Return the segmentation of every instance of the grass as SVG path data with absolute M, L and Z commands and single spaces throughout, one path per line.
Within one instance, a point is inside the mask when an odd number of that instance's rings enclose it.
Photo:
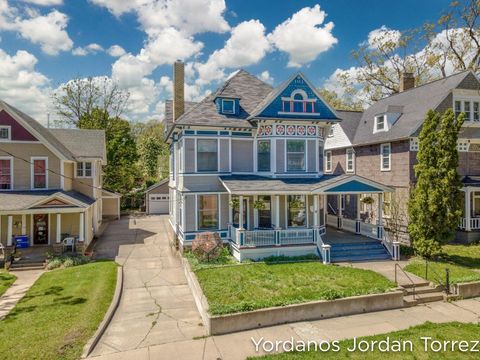
M 16 278 L 14 275 L 8 272 L 0 270 L 0 296 L 2 296 L 9 287 L 15 282 Z
M 445 283 L 445 268 L 449 268 L 450 272 L 450 283 L 460 283 L 480 280 L 480 245 L 446 245 L 442 247 L 442 253 L 436 261 L 430 261 L 428 265 L 428 280 L 437 283 Z M 415 257 L 405 268 L 406 271 L 413 273 L 425 279 L 425 261 Z
M 195 271 L 200 284 L 209 303 L 209 310 L 211 314 L 216 315 L 247 311 L 275 306 L 279 306 L 316 300 L 329 300 L 352 296 L 387 292 L 396 285 L 377 273 L 372 271 L 343 267 L 324 265 L 319 262 L 302 262 L 298 263 L 272 264 L 262 263 L 199 269 Z
M 96 330 L 111 302 L 116 284 L 116 263 L 107 261 L 87 264 L 66 269 L 59 269 L 44 273 L 29 290 L 26 295 L 0 324 L 0 357 L 7 359 L 78 359 L 82 353 L 83 347 Z
M 410 359 L 478 359 L 478 352 L 469 352 L 463 353 L 459 351 L 434 352 L 432 351 L 424 352 L 424 344 L 420 337 L 428 336 L 433 339 L 442 341 L 447 340 L 460 340 L 473 341 L 478 340 L 478 335 L 480 332 L 480 324 L 465 324 L 456 322 L 440 324 L 435 324 L 428 322 L 427 323 L 404 330 L 381 335 L 360 338 L 363 340 L 372 341 L 376 341 L 385 340 L 388 336 L 391 341 L 396 340 L 411 340 L 413 343 L 413 352 L 395 352 L 384 353 L 377 351 L 362 353 L 358 351 L 354 352 L 349 352 L 346 350 L 352 346 L 354 340 L 346 340 L 339 342 L 340 352 L 292 352 L 266 356 L 251 358 L 257 360 L 309 360 L 320 359 L 324 360 L 335 359 L 361 359 L 382 360 L 386 358 L 403 360 Z
M 228 248 L 223 248 L 221 254 L 217 259 L 207 262 L 201 261 L 194 255 L 192 251 L 187 251 L 183 254 L 188 261 L 193 271 L 201 269 L 221 266 L 226 265 L 238 264 L 238 261 L 229 253 Z

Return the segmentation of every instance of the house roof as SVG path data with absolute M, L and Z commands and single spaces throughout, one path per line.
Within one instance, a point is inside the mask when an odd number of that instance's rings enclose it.
M 97 158 L 102 159 L 105 163 L 106 159 L 105 146 L 105 130 L 73 129 L 48 129 L 48 131 L 66 147 L 70 150 L 70 151 L 77 159 L 82 158 Z
M 78 203 L 81 207 L 86 208 L 95 203 L 95 200 L 87 196 L 75 191 L 47 190 L 45 191 L 12 191 L 0 193 L 0 211 L 8 211 L 23 210 L 33 208 L 35 204 L 45 201 L 52 197 L 58 196 L 60 198 Z
M 173 100 L 166 100 L 165 103 L 165 113 L 163 121 L 165 125 L 165 130 L 168 134 L 168 132 L 171 127 L 173 123 Z M 185 101 L 185 112 L 187 112 L 191 110 L 194 106 L 198 104 L 198 102 Z
M 181 125 L 196 125 L 221 127 L 248 128 L 253 126 L 247 120 L 261 100 L 270 93 L 272 87 L 244 70 L 240 70 L 232 77 L 216 92 L 207 96 L 201 101 L 192 107 L 176 120 L 176 124 Z M 217 110 L 216 105 L 214 101 L 219 90 L 222 93 L 230 93 L 234 92 L 236 97 L 241 98 L 240 109 L 240 114 L 236 115 L 220 114 Z
M 352 142 L 358 127 L 360 123 L 362 118 L 363 112 L 359 111 L 336 110 L 337 114 L 343 120 L 338 124 L 333 125 L 336 126 L 341 126 L 345 134 L 351 142 Z
M 476 176 L 469 175 L 465 176 L 461 180 L 464 185 L 465 186 L 480 187 L 480 176 Z
M 363 112 L 360 122 L 357 127 L 352 143 L 354 145 L 359 145 L 404 139 L 412 135 L 420 128 L 429 109 L 435 109 L 445 99 L 452 89 L 456 88 L 466 77 L 473 74 L 469 71 L 464 71 L 405 91 L 382 99 L 373 104 Z M 401 114 L 397 121 L 388 131 L 384 132 L 373 133 L 375 116 L 388 112 L 398 112 Z M 340 126 L 347 127 L 347 121 L 343 121 Z
M 165 178 L 167 179 L 164 179 L 159 182 L 152 185 L 145 190 L 145 193 L 147 193 L 164 184 L 169 182 L 169 178 Z
M 7 103 L 1 100 L 0 101 L 0 109 L 4 109 L 8 113 L 17 121 L 22 124 L 26 124 L 27 130 L 33 130 L 34 136 L 38 135 L 44 139 L 48 144 L 53 147 L 53 150 L 56 150 L 60 155 L 69 160 L 74 160 L 74 156 L 70 150 L 51 133 L 48 129 L 43 126 L 33 118 Z

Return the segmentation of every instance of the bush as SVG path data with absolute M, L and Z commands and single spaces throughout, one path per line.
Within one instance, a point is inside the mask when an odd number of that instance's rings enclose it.
M 305 254 L 307 255 L 293 256 L 287 256 L 283 255 L 277 256 L 270 256 L 260 260 L 266 263 L 273 263 L 292 262 L 313 261 L 319 261 L 320 259 L 318 255 L 314 254 Z
M 59 256 L 53 256 L 47 259 L 47 263 L 46 268 L 48 270 L 52 270 L 58 268 L 67 268 L 71 267 L 85 264 L 90 262 L 90 258 L 82 255 L 63 255 Z
M 206 261 L 201 261 L 194 255 L 192 251 L 188 251 L 184 253 L 185 258 L 188 260 L 191 266 L 194 271 L 205 268 L 215 267 L 217 266 L 237 264 L 236 260 L 230 253 L 228 248 L 224 247 L 221 252 L 218 258 L 214 260 Z
M 221 255 L 223 247 L 223 242 L 218 233 L 207 232 L 197 234 L 195 238 L 192 243 L 192 253 L 196 256 L 198 260 L 205 262 L 209 262 L 217 259 Z

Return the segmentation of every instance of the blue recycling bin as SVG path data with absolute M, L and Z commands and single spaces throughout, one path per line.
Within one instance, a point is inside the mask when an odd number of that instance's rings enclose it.
M 20 236 L 15 236 L 14 241 L 15 239 L 16 247 L 17 248 L 21 249 L 24 248 L 28 248 L 30 244 L 29 243 L 29 237 L 26 235 L 22 235 Z

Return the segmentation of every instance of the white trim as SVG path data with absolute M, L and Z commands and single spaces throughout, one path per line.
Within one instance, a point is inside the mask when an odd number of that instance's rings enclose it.
M 13 242 L 12 240 L 13 232 L 13 217 L 12 215 L 8 215 L 7 220 L 7 246 L 12 246 Z
M 21 235 L 27 235 L 27 231 L 26 230 L 27 226 L 26 221 L 26 214 L 22 214 L 21 223 L 22 224 L 21 227 Z
M 7 191 L 11 191 L 15 190 L 14 183 L 14 160 L 13 156 L 0 156 L 0 160 L 10 160 L 10 189 L 0 189 L 0 192 Z
M 57 213 L 56 220 L 56 237 L 55 241 L 56 243 L 60 243 L 61 241 L 61 213 Z
M 48 223 L 47 228 L 47 244 L 50 245 L 51 243 L 51 213 L 48 213 L 47 219 Z
M 374 128 L 373 133 L 383 132 L 388 131 L 387 118 L 387 114 L 379 114 L 381 115 L 376 115 L 374 118 Z M 378 127 L 378 122 L 379 118 L 382 118 L 383 116 L 383 127 L 381 128 Z
M 31 181 L 30 185 L 30 189 L 33 190 L 45 190 L 49 188 L 49 179 L 48 175 L 49 171 L 48 157 L 44 156 L 34 156 L 30 157 L 30 181 Z M 35 188 L 34 185 L 34 164 L 35 160 L 45 160 L 45 185 L 47 185 L 43 188 Z
M 8 138 L 0 138 L 0 142 L 11 142 L 12 133 L 11 130 L 11 126 L 9 125 L 0 125 L 0 130 L 5 129 L 9 130 L 8 131 Z
M 94 161 L 78 161 L 74 163 L 74 177 L 77 178 L 94 178 Z M 92 175 L 88 176 L 85 175 L 86 171 L 86 166 L 85 168 L 86 163 L 90 163 L 91 169 L 91 174 Z M 82 163 L 82 176 L 79 176 L 77 175 L 78 163 Z
M 60 177 L 60 181 L 61 185 L 60 185 L 62 190 L 66 190 L 63 188 L 65 187 L 64 180 L 65 173 L 64 172 L 64 160 L 60 160 L 60 172 L 61 176 Z
M 346 165 L 345 165 L 347 174 L 348 173 L 354 173 L 355 171 L 355 153 L 353 148 L 347 148 L 346 151 Z M 351 160 L 352 166 L 353 167 L 349 168 L 349 156 L 350 154 L 352 158 Z
M 332 172 L 333 163 L 332 152 L 331 150 L 326 150 L 324 154 L 325 154 L 325 172 Z M 330 157 L 330 161 L 328 161 L 328 157 Z
M 391 143 L 384 143 L 380 144 L 380 170 L 383 171 L 390 171 L 391 169 L 391 160 L 392 162 L 391 156 L 392 158 L 391 153 L 392 149 L 391 148 Z M 389 148 L 388 159 L 388 167 L 384 167 L 383 160 L 384 158 L 383 153 L 383 149 L 385 148 L 387 147 Z
M 85 214 L 84 212 L 80 212 L 79 215 L 79 241 L 81 242 L 85 242 Z
M 308 139 L 302 138 L 298 139 L 287 139 L 285 140 L 284 153 L 284 172 L 287 173 L 307 172 L 308 168 L 307 167 L 307 145 L 306 140 Z M 288 167 L 288 142 L 291 141 L 303 141 L 304 143 L 304 150 L 303 154 L 304 156 L 303 169 L 299 170 L 289 170 Z M 298 154 L 297 152 L 294 153 Z

